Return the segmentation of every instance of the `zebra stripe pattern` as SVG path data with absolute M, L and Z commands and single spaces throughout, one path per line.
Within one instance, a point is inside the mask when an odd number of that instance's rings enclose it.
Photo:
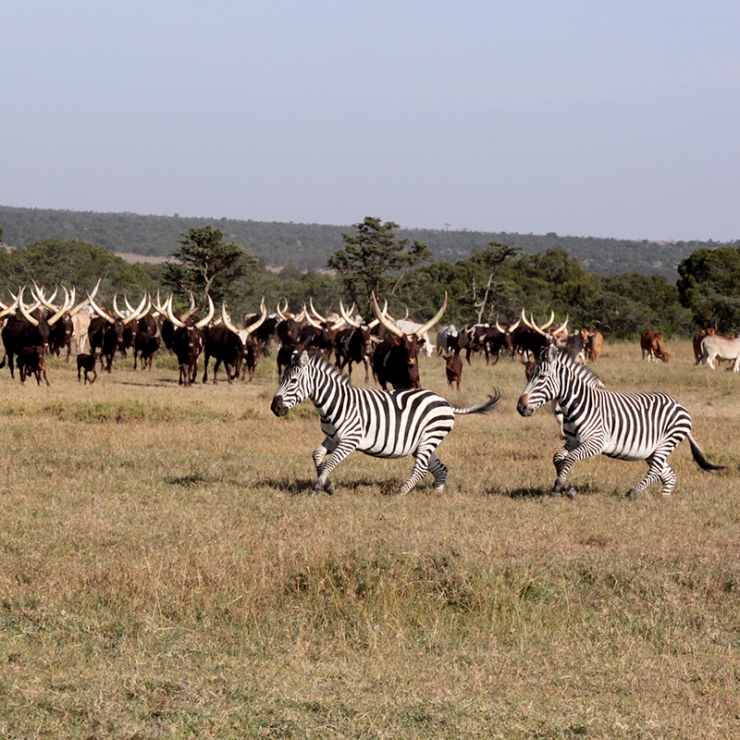
M 501 398 L 498 391 L 485 402 L 465 409 L 455 409 L 442 397 L 428 390 L 381 391 L 353 387 L 350 381 L 321 357 L 304 352 L 294 354 L 271 405 L 272 412 L 283 417 L 296 405 L 309 397 L 320 411 L 321 427 L 326 439 L 312 454 L 318 477 L 312 485 L 312 496 L 323 490 L 333 494 L 334 488 L 327 476 L 351 451 L 358 450 L 375 457 L 394 458 L 414 455 L 415 462 L 411 475 L 401 488 L 400 493 L 409 493 L 429 471 L 434 476 L 434 490 L 443 491 L 447 476 L 447 468 L 434 454 L 435 449 L 453 427 L 456 415 L 488 412 L 494 408 Z
M 563 412 L 565 444 L 552 458 L 558 475 L 551 494 L 558 497 L 566 488 L 569 472 L 576 462 L 598 454 L 625 460 L 646 460 L 649 466 L 648 473 L 641 483 L 628 492 L 628 497 L 635 496 L 660 479 L 663 485 L 662 495 L 670 495 L 675 488 L 676 474 L 667 463 L 668 456 L 685 437 L 689 438 L 694 459 L 705 470 L 723 469 L 708 462 L 691 434 L 691 418 L 689 412 L 672 397 L 662 393 L 619 393 L 606 390 L 592 371 L 576 361 L 572 354 L 549 347 L 542 350 L 539 360 L 518 402 L 517 409 L 522 416 L 529 416 L 547 401 L 556 400 Z M 568 493 L 572 498 L 575 492 L 572 488 Z

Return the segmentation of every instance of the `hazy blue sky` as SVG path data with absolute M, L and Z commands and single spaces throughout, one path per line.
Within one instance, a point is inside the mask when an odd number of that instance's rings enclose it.
M 445 228 L 662 239 L 740 239 L 740 1 L 623 0 L 482 2 L 201 1 L 5 0 L 0 5 L 0 205 L 347 224 L 372 214 L 408 227 Z

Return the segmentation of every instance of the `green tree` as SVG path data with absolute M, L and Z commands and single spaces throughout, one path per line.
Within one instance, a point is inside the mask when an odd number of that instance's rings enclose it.
M 0 285 L 15 292 L 20 285 L 31 285 L 33 281 L 50 289 L 58 285 L 75 286 L 84 297 L 84 290 L 91 290 L 101 278 L 100 300 L 111 299 L 114 293 L 125 293 L 136 296 L 147 290 L 156 290 L 158 285 L 144 265 L 129 263 L 102 247 L 77 240 L 45 239 L 8 253 L 0 252 Z
M 690 309 L 697 325 L 703 327 L 713 326 L 722 332 L 737 331 L 740 326 L 740 249 L 733 247 L 722 247 L 715 249 L 703 248 L 695 251 L 680 263 L 678 269 L 680 277 L 677 285 L 682 305 Z
M 422 262 L 433 258 L 426 242 L 414 241 L 410 246 L 409 239 L 397 239 L 394 230 L 399 228 L 398 224 L 389 221 L 384 223 L 378 218 L 366 217 L 362 223 L 354 224 L 357 234 L 341 234 L 345 244 L 344 249 L 334 252 L 328 260 L 328 266 L 339 275 L 346 295 L 366 315 L 372 315 L 371 295 L 374 291 L 377 297 L 391 298 L 411 270 Z
M 166 265 L 162 279 L 164 285 L 169 287 L 178 297 L 185 298 L 191 292 L 198 295 L 209 294 L 216 303 L 238 297 L 237 284 L 251 272 L 261 268 L 260 261 L 238 243 L 224 241 L 224 232 L 210 225 L 190 229 L 179 241 L 180 246 L 172 255 L 175 261 Z

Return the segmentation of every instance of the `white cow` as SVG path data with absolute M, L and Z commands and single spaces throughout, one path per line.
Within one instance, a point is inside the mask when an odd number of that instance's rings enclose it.
M 422 328 L 422 324 L 417 323 L 406 320 L 397 320 L 392 323 L 395 326 L 403 332 L 410 335 L 416 333 L 418 329 Z M 427 330 L 420 336 L 424 341 L 422 348 L 428 359 L 431 358 L 434 351 L 434 346 L 431 342 Z
M 737 373 L 740 372 L 740 337 L 733 339 L 727 339 L 718 335 L 708 335 L 701 341 L 702 355 L 702 363 L 715 370 L 714 359 L 721 359 L 734 361 L 733 372 Z

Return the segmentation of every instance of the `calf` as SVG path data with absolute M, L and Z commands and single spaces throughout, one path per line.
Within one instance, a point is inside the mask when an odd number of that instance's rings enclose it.
M 97 377 L 96 365 L 97 357 L 95 354 L 81 353 L 77 355 L 78 381 L 82 380 L 81 375 L 84 370 L 84 383 L 93 383 Z M 92 371 L 93 375 L 92 380 L 89 380 L 88 374 Z
M 463 367 L 462 359 L 459 354 L 453 353 L 445 357 L 446 367 L 446 374 L 448 383 L 451 390 L 454 382 L 458 391 L 460 390 L 461 378 Z
M 37 380 L 37 384 L 40 385 L 42 375 L 48 387 L 50 384 L 47 377 L 44 358 L 44 348 L 39 346 L 27 346 L 22 349 L 18 356 L 17 361 L 21 383 L 24 383 L 26 378 L 34 374 Z

